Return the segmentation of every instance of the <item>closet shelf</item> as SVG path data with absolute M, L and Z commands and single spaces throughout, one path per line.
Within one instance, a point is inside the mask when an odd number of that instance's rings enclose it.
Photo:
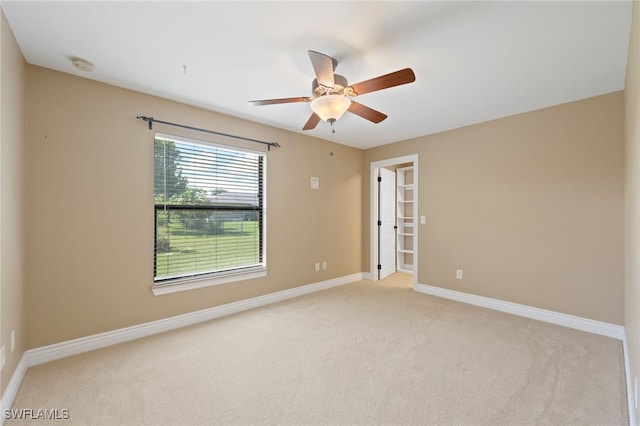
M 414 199 L 413 167 L 401 167 L 396 170 L 396 182 L 397 218 L 396 247 L 397 259 L 396 264 L 397 270 L 408 272 L 414 271 L 414 232 L 414 210 L 415 206 Z

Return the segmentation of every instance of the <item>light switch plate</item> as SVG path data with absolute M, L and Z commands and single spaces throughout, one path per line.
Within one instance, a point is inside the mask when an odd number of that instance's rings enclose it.
M 315 177 L 311 177 L 310 181 L 311 189 L 319 189 L 319 178 Z

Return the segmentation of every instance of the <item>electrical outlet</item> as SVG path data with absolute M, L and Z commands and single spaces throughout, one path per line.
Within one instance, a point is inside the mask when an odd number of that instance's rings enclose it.
M 311 177 L 310 180 L 310 185 L 311 189 L 319 189 L 319 178 L 315 177 Z
M 4 367 L 5 365 L 5 348 L 4 344 L 1 348 L 0 346 L 0 369 L 1 371 Z
M 461 280 L 463 276 L 463 270 L 461 269 L 457 269 L 456 272 L 456 279 L 460 279 Z
M 315 263 L 315 270 L 316 272 L 320 270 L 320 263 L 316 262 L 318 263 Z
M 12 330 L 11 333 L 11 351 L 13 352 L 15 348 L 15 341 L 16 343 L 15 334 L 15 330 Z
M 322 269 L 325 270 L 327 269 L 327 263 L 328 262 L 324 261 L 322 263 Z

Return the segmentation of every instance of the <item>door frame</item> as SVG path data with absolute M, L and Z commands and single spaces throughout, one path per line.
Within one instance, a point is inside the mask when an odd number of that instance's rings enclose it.
M 370 264 L 369 278 L 373 281 L 378 281 L 377 267 L 378 263 L 378 231 L 377 227 L 378 201 L 378 184 L 377 179 L 379 169 L 406 163 L 413 163 L 414 183 L 414 192 L 413 215 L 417 226 L 418 223 L 418 211 L 419 197 L 418 154 L 409 155 L 376 161 L 370 163 Z M 419 226 L 414 227 L 413 247 L 414 255 L 413 288 L 417 288 L 418 278 L 418 248 Z

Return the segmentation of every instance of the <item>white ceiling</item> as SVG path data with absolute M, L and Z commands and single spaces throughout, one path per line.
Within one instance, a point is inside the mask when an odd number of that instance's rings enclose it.
M 378 125 L 348 113 L 335 124 L 336 134 L 332 134 L 328 123 L 321 122 L 314 130 L 303 133 L 351 146 L 368 148 L 623 89 L 631 22 L 632 1 L 440 2 L 326 2 L 222 2 L 144 1 L 140 2 L 50 1 L 2 1 L 1 6 L 28 63 L 183 102 L 299 133 L 311 113 L 308 102 L 251 107 L 247 100 L 310 96 L 314 73 L 306 51 L 312 49 L 338 59 L 336 72 L 346 77 L 351 84 L 407 67 L 414 69 L 416 82 L 359 96 L 357 101 L 390 116 Z M 84 73 L 72 68 L 71 56 L 78 56 L 96 64 L 93 73 Z M 155 117 L 170 122 L 172 117 Z

